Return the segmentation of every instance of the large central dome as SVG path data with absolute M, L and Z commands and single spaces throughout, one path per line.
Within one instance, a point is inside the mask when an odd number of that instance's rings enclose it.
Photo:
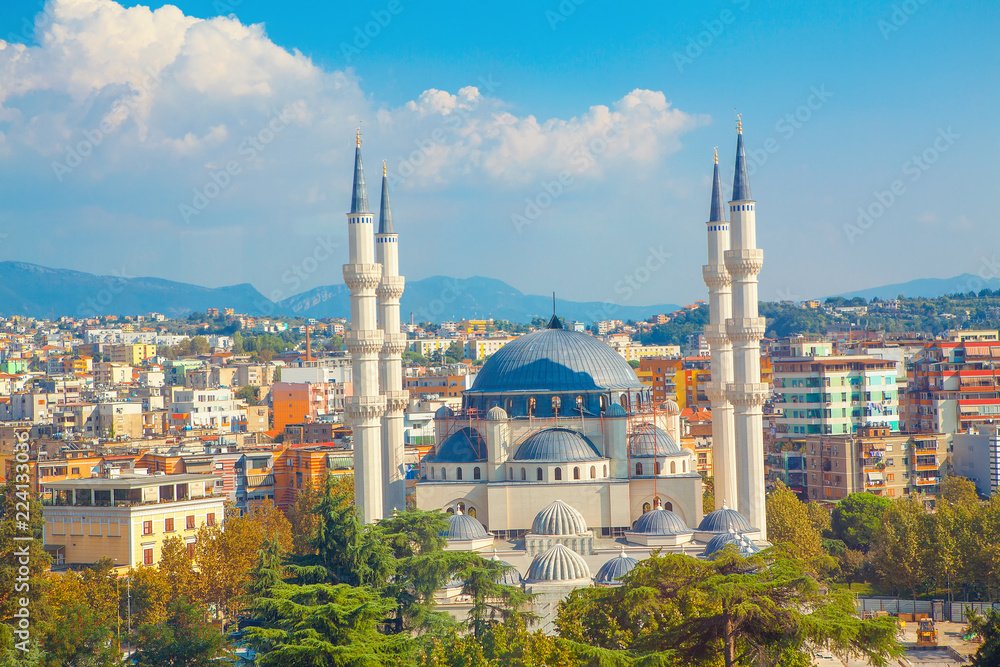
M 486 361 L 468 393 L 545 392 L 560 392 L 645 389 L 625 359 L 606 344 L 591 335 L 559 328 L 548 328 L 521 336 L 502 347 Z

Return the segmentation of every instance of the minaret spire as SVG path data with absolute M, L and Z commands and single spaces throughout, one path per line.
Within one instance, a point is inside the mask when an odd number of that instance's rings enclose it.
M 354 181 L 352 195 L 352 202 L 351 213 L 370 213 L 369 209 L 361 153 L 361 136 L 360 129 L 358 127 L 356 141 L 356 149 L 354 173 Z
M 389 198 L 387 172 L 385 162 L 383 160 L 383 173 L 381 197 L 381 203 L 378 234 L 395 234 L 393 224 Z
M 737 122 L 738 138 L 732 201 L 747 201 L 752 200 L 747 170 L 742 131 L 741 115 L 737 114 Z
M 715 153 L 715 158 L 711 206 L 709 222 L 725 222 L 726 220 L 720 173 L 719 169 L 717 147 Z

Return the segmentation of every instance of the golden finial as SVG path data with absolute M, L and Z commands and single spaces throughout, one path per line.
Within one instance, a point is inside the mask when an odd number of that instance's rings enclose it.
M 383 160 L 383 177 L 387 176 L 386 160 Z
M 742 115 L 738 113 L 736 114 L 737 122 L 737 127 L 738 133 L 742 134 L 741 116 Z
M 714 149 L 714 156 L 715 164 L 718 164 L 718 149 L 717 145 Z
M 361 142 L 361 138 L 360 125 L 357 129 L 356 142 L 356 146 L 360 148 Z

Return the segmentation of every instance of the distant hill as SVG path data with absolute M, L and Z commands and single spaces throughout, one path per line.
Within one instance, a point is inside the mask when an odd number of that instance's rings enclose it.
M 0 262 L 0 315 L 20 315 L 37 317 L 62 316 L 90 316 L 106 314 L 141 314 L 154 311 L 173 317 L 180 317 L 196 311 L 204 312 L 207 308 L 227 306 L 243 312 L 258 311 L 261 303 L 271 304 L 262 294 L 249 284 L 217 288 L 208 288 L 151 277 L 127 278 L 115 276 L 102 276 L 71 270 L 49 268 L 22 262 Z
M 434 276 L 422 280 L 408 281 L 401 302 L 401 317 L 408 322 L 412 313 L 414 321 L 445 321 L 478 318 L 506 319 L 515 322 L 528 322 L 534 317 L 549 317 L 552 312 L 552 300 L 550 296 L 526 295 L 500 280 L 481 277 L 458 279 L 441 276 Z M 674 304 L 665 304 L 646 306 L 619 306 L 596 302 L 577 302 L 556 298 L 556 313 L 568 320 L 591 322 L 604 319 L 641 320 L 656 314 L 673 312 L 680 307 Z M 280 302 L 281 309 L 286 312 L 318 318 L 327 317 L 345 317 L 349 315 L 349 291 L 341 284 L 315 288 Z
M 939 278 L 918 279 L 907 282 L 866 289 L 835 295 L 847 298 L 862 297 L 869 301 L 876 297 L 882 300 L 897 298 L 901 294 L 907 298 L 934 298 L 949 294 L 977 291 L 983 288 L 994 290 L 1000 288 L 1000 278 L 992 278 L 983 280 L 974 275 L 965 273 L 951 278 Z
M 65 269 L 54 269 L 23 262 L 0 262 L 0 315 L 51 316 L 89 316 L 107 314 L 139 314 L 155 311 L 177 318 L 212 308 L 232 307 L 238 312 L 259 315 L 281 315 L 315 317 L 350 317 L 349 294 L 344 284 L 319 287 L 274 303 L 249 284 L 210 288 L 150 277 L 131 278 L 97 275 Z M 436 276 L 407 283 L 401 305 L 402 318 L 408 322 L 411 312 L 415 321 L 440 321 L 479 318 L 507 319 L 516 322 L 528 322 L 534 317 L 548 317 L 552 311 L 551 297 L 524 294 L 500 280 L 478 277 L 459 279 Z M 603 319 L 645 319 L 652 315 L 677 310 L 678 305 L 618 306 L 595 302 L 577 302 L 557 299 L 557 313 L 566 319 L 590 322 Z

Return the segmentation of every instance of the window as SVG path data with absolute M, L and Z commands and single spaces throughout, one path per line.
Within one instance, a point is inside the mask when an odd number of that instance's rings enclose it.
M 435 479 L 435 470 L 432 466 L 430 469 L 430 477 L 431 479 Z
M 562 476 L 561 467 L 556 467 L 554 473 L 554 479 L 558 481 L 562 480 Z
M 590 471 L 590 478 L 595 480 L 596 476 L 596 468 L 595 466 L 591 466 Z
M 142 535 L 153 535 L 153 523 L 150 519 L 150 521 L 143 521 L 143 530 Z
M 143 549 L 143 565 L 153 565 L 153 547 L 147 547 Z
M 526 481 L 526 470 L 525 468 L 521 468 L 521 481 Z
M 462 480 L 463 478 L 463 471 L 461 467 L 457 467 L 456 472 L 456 479 L 458 480 Z
M 473 474 L 473 479 L 476 480 L 480 480 L 481 478 L 481 471 L 479 467 L 474 467 Z
M 636 473 L 635 471 L 636 476 L 642 476 L 643 474 L 643 467 L 641 461 L 640 463 L 636 463 L 635 469 Z
M 606 463 L 603 467 L 603 476 L 606 477 L 607 477 L 608 472 Z
M 476 508 L 472 507 L 469 507 L 468 512 L 467 512 L 470 517 L 475 518 L 476 516 Z
M 676 462 L 672 461 L 671 460 L 670 467 L 670 473 L 672 474 L 676 474 Z
M 655 461 L 654 466 L 654 473 L 658 475 L 659 474 L 660 474 L 661 469 L 661 465 L 659 461 Z
M 208 513 L 206 519 L 206 523 L 209 527 L 214 526 L 216 522 L 215 519 L 216 516 L 214 512 L 210 513 Z
M 165 521 L 165 529 L 164 527 L 165 532 L 174 532 L 174 518 L 166 518 Z
M 186 518 L 186 529 L 195 529 L 195 519 L 194 515 L 187 515 Z
M 575 480 L 579 480 L 580 478 L 580 471 L 579 467 L 574 467 L 573 472 L 573 479 Z
M 186 543 L 187 554 L 189 558 L 194 558 L 195 554 L 195 542 L 191 541 Z
M 446 470 L 443 466 L 441 469 L 441 478 L 442 480 L 446 480 L 447 479 Z
M 643 514 L 648 513 L 651 509 L 650 503 L 646 502 L 648 503 L 643 503 L 642 510 Z
M 686 473 L 686 460 L 685 460 L 683 461 L 682 462 L 682 472 Z
M 890 482 L 893 482 L 894 480 L 894 473 L 888 473 L 886 476 L 886 480 Z
M 74 475 L 79 475 L 80 473 L 80 468 L 76 467 L 72 467 L 74 468 L 71 468 L 71 474 Z
M 543 471 L 540 467 L 536 469 L 536 478 L 539 482 L 543 480 Z
M 513 468 L 508 468 L 508 480 L 513 480 Z

